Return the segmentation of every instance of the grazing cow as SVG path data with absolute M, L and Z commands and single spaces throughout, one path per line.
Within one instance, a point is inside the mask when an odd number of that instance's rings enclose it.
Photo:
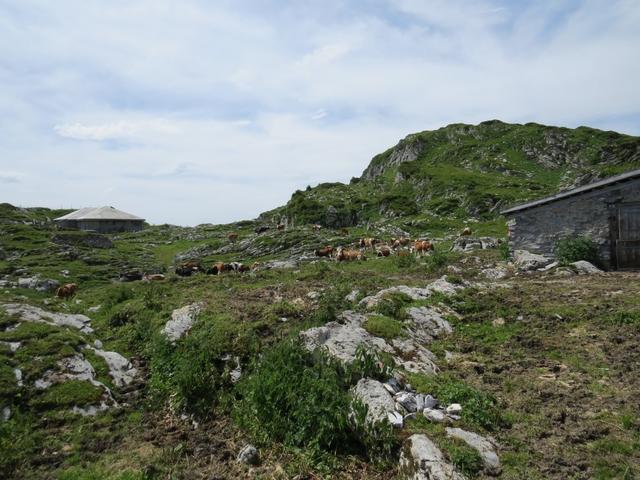
M 391 253 L 391 249 L 386 245 L 381 245 L 377 250 L 377 256 L 380 257 L 388 257 Z
M 188 277 L 195 273 L 197 273 L 205 270 L 199 262 L 192 261 L 188 261 L 176 267 L 175 272 L 178 275 L 184 277 Z
M 227 236 L 227 239 L 232 243 L 237 241 L 238 237 L 238 233 L 234 232 L 230 232 Z
M 143 276 L 143 280 L 148 281 L 160 281 L 165 280 L 165 275 L 161 274 L 146 274 Z
M 325 247 L 318 249 L 317 248 L 314 252 L 317 257 L 330 257 L 334 251 L 334 250 L 332 246 L 325 246 Z
M 369 248 L 374 249 L 377 242 L 378 241 L 374 238 L 361 238 L 359 244 L 361 248 Z
M 392 245 L 394 249 L 400 248 L 401 247 L 408 246 L 411 242 L 410 238 L 405 237 L 401 237 L 399 238 L 393 238 L 392 241 Z
M 321 230 L 322 226 L 318 224 L 314 224 L 312 228 L 313 228 L 313 230 L 317 232 Z
M 283 224 L 278 224 L 276 228 L 277 228 L 278 231 L 283 231 L 285 229 L 285 225 Z
M 74 296 L 77 291 L 78 287 L 76 283 L 68 283 L 70 284 L 65 284 L 59 287 L 56 291 L 56 297 L 63 299 L 68 299 Z
M 251 269 L 251 267 L 247 265 L 241 263 L 238 268 L 238 272 L 241 273 L 249 272 Z
M 433 251 L 434 250 L 434 246 L 430 241 L 422 240 L 416 240 L 414 243 L 413 247 L 413 251 L 419 256 L 421 256 L 425 254 L 429 251 Z
M 343 261 L 366 260 L 366 258 L 362 252 L 358 250 L 346 249 L 342 248 L 338 248 L 336 255 L 336 260 L 340 262 Z
M 256 234 L 260 234 L 264 232 L 269 230 L 269 227 L 267 226 L 259 226 L 254 229 L 254 231 Z
M 222 274 L 225 270 L 228 270 L 228 267 L 222 262 L 217 262 L 215 263 L 214 263 L 212 268 L 213 272 L 214 275 L 218 275 Z
M 461 233 L 460 232 L 460 236 L 469 236 L 473 233 L 471 228 L 469 227 L 465 227 Z
M 122 282 L 129 282 L 141 280 L 143 279 L 143 275 L 141 272 L 137 271 L 127 271 L 129 272 L 124 272 L 120 274 L 119 280 Z

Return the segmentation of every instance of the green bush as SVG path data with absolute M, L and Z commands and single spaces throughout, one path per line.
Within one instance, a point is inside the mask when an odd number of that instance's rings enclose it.
M 229 360 L 225 355 L 231 353 L 246 354 L 253 348 L 252 339 L 240 331 L 237 323 L 224 316 L 209 318 L 201 318 L 187 336 L 172 345 L 164 336 L 157 334 L 152 343 L 151 352 L 151 371 L 150 384 L 157 400 L 172 399 L 174 406 L 204 417 L 211 414 L 216 406 L 223 405 L 232 387 L 228 372 L 235 367 L 235 362 Z
M 376 307 L 376 311 L 382 315 L 399 319 L 404 318 L 405 314 L 404 310 L 406 306 L 412 303 L 412 299 L 406 294 L 399 292 L 386 293 Z
M 557 259 L 562 263 L 566 264 L 582 260 L 585 260 L 595 265 L 599 265 L 600 263 L 597 244 L 591 239 L 584 237 L 571 237 L 560 240 L 555 243 L 554 250 Z
M 250 433 L 256 441 L 263 443 L 278 442 L 288 447 L 305 449 L 317 458 L 322 452 L 361 453 L 375 461 L 380 460 L 396 448 L 395 436 L 389 424 L 366 425 L 366 407 L 358 403 L 354 404 L 352 415 L 351 401 L 348 389 L 351 378 L 343 373 L 343 367 L 332 360 L 322 351 L 309 352 L 296 339 L 282 341 L 270 349 L 253 365 L 252 372 L 241 380 L 237 388 L 241 398 L 234 415 L 238 423 Z

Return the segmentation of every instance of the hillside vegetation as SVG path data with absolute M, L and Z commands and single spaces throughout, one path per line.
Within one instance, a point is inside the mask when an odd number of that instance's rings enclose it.
M 266 217 L 285 218 L 294 223 L 317 223 L 333 227 L 347 226 L 384 219 L 410 227 L 427 229 L 436 236 L 470 218 L 482 221 L 494 220 L 506 206 L 547 195 L 640 167 L 640 138 L 586 127 L 572 129 L 532 124 L 509 124 L 494 120 L 475 125 L 454 124 L 435 130 L 408 135 L 395 146 L 373 158 L 361 177 L 352 179 L 350 184 L 327 183 L 295 192 L 285 206 L 267 213 Z
M 347 185 L 324 185 L 294 194 L 291 202 L 252 221 L 191 227 L 156 225 L 139 232 L 108 235 L 57 229 L 51 219 L 68 212 L 0 204 L 0 477 L 9 479 L 128 480 L 259 478 L 272 479 L 454 479 L 547 480 L 635 479 L 640 473 L 640 347 L 639 272 L 589 273 L 570 262 L 586 257 L 574 247 L 560 265 L 531 270 L 508 257 L 504 220 L 497 215 L 501 206 L 638 166 L 638 138 L 583 128 L 574 130 L 487 122 L 476 127 L 457 125 L 409 136 L 396 147 L 376 157 L 360 178 Z M 359 249 L 360 238 L 376 238 L 381 244 L 406 235 L 432 238 L 435 248 L 420 256 L 404 246 L 379 257 L 375 246 L 363 248 L 361 259 L 342 262 L 313 253 L 324 246 Z M 56 296 L 56 285 L 75 282 L 78 291 L 68 299 Z M 472 225 L 473 235 L 462 238 L 471 248 L 454 248 L 462 225 Z M 216 274 L 215 263 L 250 265 Z M 436 464 L 442 474 L 428 477 L 423 469 Z M 482 449 L 460 438 L 480 438 Z M 156 274 L 155 279 L 139 280 L 141 273 Z M 203 268 L 184 274 L 188 263 Z

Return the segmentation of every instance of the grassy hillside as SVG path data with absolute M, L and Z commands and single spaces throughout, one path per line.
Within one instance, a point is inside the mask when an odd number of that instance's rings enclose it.
M 572 129 L 546 126 L 530 123 L 524 125 L 508 124 L 495 120 L 476 125 L 454 124 L 432 131 L 426 131 L 409 135 L 395 146 L 374 157 L 360 178 L 353 178 L 350 184 L 327 183 L 295 193 L 285 206 L 267 213 L 266 217 L 285 218 L 295 223 L 316 223 L 336 227 L 384 219 L 418 230 L 426 228 L 436 235 L 450 228 L 456 228 L 469 218 L 484 221 L 494 220 L 502 208 L 640 167 L 640 138 L 583 127 Z

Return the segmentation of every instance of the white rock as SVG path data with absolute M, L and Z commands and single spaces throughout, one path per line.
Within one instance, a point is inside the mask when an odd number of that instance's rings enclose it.
M 103 343 L 99 340 L 97 338 L 94 342 L 94 347 L 97 349 L 102 349 L 103 347 Z
M 0 341 L 0 344 L 3 345 L 7 346 L 9 348 L 11 352 L 15 352 L 16 351 L 20 348 L 21 344 L 21 342 L 12 342 Z
M 353 389 L 353 396 L 369 407 L 366 418 L 367 422 L 376 422 L 384 420 L 390 412 L 394 412 L 395 408 L 395 403 L 393 398 L 385 388 L 381 382 L 373 379 L 360 379 Z
M 603 271 L 587 261 L 581 260 L 571 263 L 571 264 L 579 273 L 588 274 L 600 273 Z
M 423 341 L 429 342 L 433 339 L 445 334 L 452 333 L 452 327 L 439 311 L 428 307 L 412 307 L 406 310 L 407 316 L 406 322 L 411 325 L 412 333 Z
M 195 322 L 198 315 L 202 308 L 202 303 L 194 303 L 175 310 L 172 313 L 172 319 L 168 321 L 162 329 L 162 333 L 173 343 L 174 343 L 187 333 L 192 327 Z
M 437 406 L 438 404 L 438 400 L 431 395 L 425 395 L 424 400 L 424 408 L 433 408 Z
M 244 447 L 239 453 L 237 457 L 237 461 L 250 465 L 258 465 L 260 461 L 259 452 L 254 446 L 249 444 Z
M 417 394 L 415 398 L 416 400 L 416 410 L 417 412 L 421 412 L 424 410 L 425 406 L 425 395 L 423 394 Z
M 465 480 L 465 477 L 456 471 L 453 465 L 447 462 L 443 454 L 433 442 L 425 434 L 415 434 L 407 439 L 407 448 L 403 450 L 400 461 L 401 469 L 407 474 L 409 479 L 416 480 Z
M 104 359 L 109 368 L 109 373 L 112 378 L 115 385 L 121 387 L 130 384 L 137 374 L 137 369 L 122 355 L 116 352 L 103 350 L 91 347 L 86 347 L 93 351 L 97 355 Z
M 79 414 L 83 416 L 94 416 L 100 412 L 108 409 L 108 405 L 104 402 L 97 406 L 91 405 L 82 407 L 78 406 L 74 406 L 71 411 L 74 413 Z
M 393 427 L 398 428 L 402 428 L 403 426 L 404 418 L 402 414 L 396 411 L 392 411 L 387 413 L 387 418 L 389 422 Z
M 237 383 L 240 379 L 242 375 L 242 370 L 240 362 L 240 358 L 236 356 L 234 359 L 236 366 L 230 373 L 230 378 L 232 383 Z
M 92 333 L 93 329 L 90 325 L 90 318 L 81 314 L 69 314 L 48 312 L 40 308 L 25 304 L 4 304 L 3 307 L 8 315 L 16 315 L 23 321 L 27 321 L 52 325 L 73 327 L 79 330 L 83 333 Z
M 525 250 L 515 250 L 514 255 L 514 262 L 517 267 L 521 270 L 534 270 L 545 267 L 553 262 L 553 259 L 543 256 L 544 255 L 535 254 Z
M 18 368 L 14 368 L 13 371 L 17 382 L 17 386 L 20 387 L 24 386 L 23 385 L 23 376 L 22 371 Z
M 345 300 L 349 302 L 355 302 L 357 298 L 357 297 L 360 293 L 360 291 L 356 289 L 353 289 L 345 298 Z
M 101 305 L 96 305 L 98 306 L 93 306 L 88 308 L 87 311 L 91 313 L 95 313 L 99 311 L 101 309 Z
M 425 408 L 423 411 L 423 415 L 429 420 L 433 422 L 438 423 L 448 422 L 448 418 L 443 411 L 431 408 Z
M 3 421 L 8 421 L 10 418 L 12 413 L 10 407 L 6 406 L 2 408 L 2 417 Z
M 477 450 L 481 457 L 485 466 L 486 471 L 493 475 L 499 474 L 501 470 L 500 460 L 495 450 L 495 444 L 488 439 L 475 433 L 466 431 L 459 428 L 451 428 L 447 427 L 446 432 L 447 436 L 457 438 L 463 441 L 473 448 Z
M 364 298 L 358 303 L 368 309 L 374 308 L 383 299 L 386 294 L 398 292 L 405 294 L 413 300 L 420 300 L 425 299 L 431 296 L 433 292 L 438 292 L 447 295 L 451 295 L 464 287 L 451 283 L 445 277 L 441 277 L 424 288 L 410 287 L 404 285 L 392 287 L 380 291 L 373 295 Z
M 459 403 L 454 403 L 447 406 L 446 409 L 447 414 L 452 415 L 459 415 L 462 411 L 462 407 Z
M 319 327 L 315 327 L 300 333 L 300 337 L 307 348 L 312 351 L 317 348 L 324 348 L 332 356 L 343 362 L 348 363 L 353 362 L 358 347 L 362 345 L 369 349 L 393 353 L 393 348 L 385 342 L 385 340 L 370 334 L 358 324 L 366 320 L 365 316 L 351 312 L 344 312 L 341 317 L 347 320 L 347 324 L 343 324 L 336 322 L 330 322 L 323 326 Z M 348 314 L 346 318 L 344 314 Z
M 508 273 L 507 269 L 495 267 L 497 268 L 488 268 L 481 271 L 481 275 L 488 279 L 493 280 L 499 280 L 507 277 Z
M 409 413 L 416 412 L 417 408 L 417 404 L 416 397 L 413 393 L 405 392 L 399 392 L 395 397 L 395 401 L 398 403 Z

